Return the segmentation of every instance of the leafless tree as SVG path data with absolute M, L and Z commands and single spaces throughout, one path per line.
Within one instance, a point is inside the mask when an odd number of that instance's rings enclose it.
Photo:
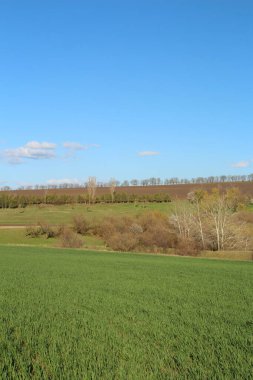
M 111 198 L 112 203 L 114 202 L 115 192 L 116 187 L 117 183 L 117 181 L 113 178 L 109 181 L 109 185 Z
M 176 230 L 178 235 L 183 238 L 187 238 L 187 239 L 191 237 L 193 233 L 193 212 L 192 208 L 190 204 L 183 204 L 179 203 L 181 204 L 175 204 L 174 209 L 170 218 L 170 221 L 174 226 Z
M 89 199 L 89 204 L 94 202 L 95 198 L 96 190 L 97 186 L 97 182 L 96 177 L 89 177 L 88 180 L 87 184 L 87 188 Z
M 182 204 L 175 207 L 170 220 L 173 224 L 178 236 L 196 241 L 204 249 L 222 250 L 233 249 L 246 249 L 250 242 L 250 234 L 246 227 L 245 223 L 235 219 L 236 212 L 241 204 L 240 195 L 236 189 L 230 189 L 225 193 L 220 193 L 218 189 L 214 189 L 211 193 L 201 190 L 189 193 L 188 196 L 189 205 Z
M 193 206 L 193 211 L 192 215 L 195 222 L 195 224 L 197 231 L 200 236 L 201 243 L 202 245 L 202 249 L 205 249 L 206 247 L 204 230 L 204 226 L 203 205 L 203 200 L 206 194 L 207 193 L 201 190 L 199 191 L 191 192 L 187 195 L 187 199 L 190 201 Z

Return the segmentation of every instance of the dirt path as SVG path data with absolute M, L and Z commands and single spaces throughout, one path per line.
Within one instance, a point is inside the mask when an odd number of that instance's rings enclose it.
M 27 227 L 26 225 L 0 225 L 0 229 L 23 229 Z

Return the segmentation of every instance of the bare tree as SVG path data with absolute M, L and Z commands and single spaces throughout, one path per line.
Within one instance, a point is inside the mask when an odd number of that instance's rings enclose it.
M 115 191 L 117 183 L 117 181 L 113 178 L 109 181 L 109 185 L 111 198 L 112 204 L 114 201 L 115 195 Z
M 195 221 L 196 226 L 201 239 L 202 249 L 205 249 L 206 245 L 205 242 L 204 225 L 203 208 L 202 204 L 203 200 L 206 195 L 206 192 L 199 190 L 200 191 L 190 192 L 187 196 L 187 198 L 191 203 L 193 205 L 194 211 L 192 214 Z
M 231 249 L 245 249 L 251 243 L 250 234 L 246 227 L 245 223 L 235 219 L 236 212 L 241 206 L 241 199 L 240 194 L 237 189 L 230 189 L 225 193 L 220 193 L 218 189 L 214 189 L 211 193 L 201 190 L 189 193 L 188 197 L 189 204 L 182 204 L 175 207 L 170 220 L 172 222 L 177 233 L 180 237 L 193 240 L 202 246 L 202 249 L 222 250 Z
M 230 189 L 225 193 L 220 193 L 218 189 L 214 189 L 211 194 L 204 192 L 201 194 L 203 195 L 200 201 L 199 215 L 205 226 L 209 241 L 213 242 L 213 249 L 217 249 L 218 251 L 226 249 L 233 249 L 237 246 L 242 246 L 242 241 L 246 236 L 243 232 L 245 229 L 242 223 L 239 223 L 234 220 L 234 215 L 240 205 L 240 195 L 237 189 Z
M 230 219 L 232 212 L 228 204 L 227 198 L 225 194 L 220 194 L 218 190 L 214 190 L 211 194 L 207 195 L 205 201 L 204 210 L 208 223 L 210 232 L 213 236 L 216 247 L 215 247 L 218 251 L 224 249 L 228 238 L 227 234 L 229 234 L 229 230 L 228 226 L 230 221 Z
M 136 179 L 132 179 L 130 182 L 131 186 L 138 186 L 139 181 Z
M 96 177 L 90 177 L 88 178 L 87 187 L 89 199 L 89 204 L 94 202 L 95 198 L 96 191 L 97 185 Z
M 193 212 L 192 208 L 190 204 L 175 204 L 172 214 L 170 218 L 170 221 L 174 226 L 176 230 L 178 235 L 183 238 L 188 238 L 192 237 L 193 231 Z

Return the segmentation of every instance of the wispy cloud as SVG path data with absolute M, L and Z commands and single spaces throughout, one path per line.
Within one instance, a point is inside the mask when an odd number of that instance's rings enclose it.
M 160 152 L 156 151 L 142 151 L 137 154 L 142 157 L 149 156 L 155 156 L 160 155 Z
M 75 179 L 70 178 L 67 178 L 63 179 L 51 179 L 47 181 L 47 184 L 49 185 L 53 185 L 70 184 L 78 185 L 82 184 L 82 181 L 78 179 L 74 178 Z
M 56 157 L 56 152 L 55 154 L 56 144 L 47 142 L 30 141 L 23 146 L 17 148 L 4 150 L 3 156 L 9 163 L 14 164 L 20 164 L 24 162 L 24 159 L 30 159 L 34 160 L 45 159 L 51 159 Z
M 64 148 L 76 151 L 79 150 L 84 150 L 88 149 L 88 145 L 83 145 L 79 143 L 75 142 L 64 142 L 63 145 Z
M 232 167 L 237 168 L 245 168 L 250 166 L 250 161 L 242 161 L 232 164 Z
M 98 148 L 101 146 L 97 144 L 81 144 L 77 142 L 64 142 L 63 145 L 67 152 L 64 157 L 65 158 L 69 158 L 74 156 L 77 151 L 82 151 L 87 150 L 91 148 Z
M 24 146 L 31 149 L 44 149 L 49 150 L 57 148 L 55 143 L 44 142 L 30 141 Z

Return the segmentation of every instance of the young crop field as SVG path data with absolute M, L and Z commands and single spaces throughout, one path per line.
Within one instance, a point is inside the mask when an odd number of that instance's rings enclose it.
M 253 363 L 253 263 L 127 254 L 87 252 L 46 248 L 0 246 L 0 379 L 171 379 L 250 379 Z

